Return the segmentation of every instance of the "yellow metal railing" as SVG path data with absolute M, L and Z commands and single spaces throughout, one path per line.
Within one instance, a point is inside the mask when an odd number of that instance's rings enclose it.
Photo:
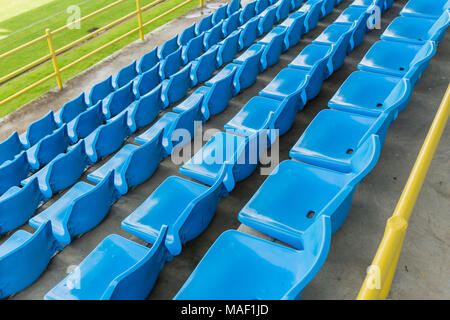
M 450 114 L 450 85 L 449 85 L 422 147 L 397 205 L 392 216 L 388 219 L 384 235 L 371 266 L 369 267 L 368 272 L 357 299 L 364 300 L 385 299 L 388 295 L 395 272 L 410 217 L 439 142 L 444 130 Z
M 144 28 L 186 5 L 197 0 L 187 0 L 175 6 L 169 10 L 154 18 L 146 22 L 143 21 L 142 13 L 166 0 L 156 0 L 144 6 L 141 6 L 141 0 L 136 0 L 136 10 L 64 46 L 58 49 L 54 48 L 52 37 L 56 34 L 67 29 L 74 24 L 96 16 L 128 0 L 118 0 L 110 4 L 77 20 L 63 26 L 55 30 L 46 29 L 45 34 L 0 55 L 0 59 L 10 56 L 43 40 L 47 40 L 49 50 L 49 54 L 45 55 L 38 59 L 0 78 L 0 85 L 13 78 L 22 74 L 39 65 L 48 61 L 52 62 L 54 72 L 37 81 L 8 97 L 0 102 L 1 106 L 13 100 L 29 91 L 55 77 L 59 89 L 63 89 L 63 84 L 60 74 L 79 63 L 133 34 L 138 33 L 141 40 L 144 40 Z M 115 39 L 103 45 L 72 62 L 62 67 L 58 66 L 57 56 L 105 31 L 109 30 L 123 22 L 136 16 L 138 26 Z M 204 5 L 205 0 L 200 0 L 200 6 Z

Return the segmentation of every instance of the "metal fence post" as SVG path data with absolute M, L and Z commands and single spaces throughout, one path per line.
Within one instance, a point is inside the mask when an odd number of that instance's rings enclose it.
M 140 0 L 136 0 L 137 15 L 138 19 L 139 31 L 140 39 L 143 40 L 144 40 L 143 24 L 142 15 L 141 5 Z
M 57 60 L 53 44 L 51 31 L 47 28 L 45 31 L 46 33 L 48 45 L 54 70 L 55 71 L 55 75 L 59 89 L 62 89 L 63 87 L 60 72 L 58 67 Z
M 204 5 L 205 0 L 200 0 L 200 6 L 203 7 Z

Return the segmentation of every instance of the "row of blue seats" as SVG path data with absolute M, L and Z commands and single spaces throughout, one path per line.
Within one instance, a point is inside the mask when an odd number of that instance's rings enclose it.
M 53 233 L 53 237 L 65 245 L 69 244 L 72 238 L 95 227 L 104 217 L 108 212 L 110 207 L 114 201 L 127 192 L 127 188 L 143 182 L 151 176 L 162 156 L 168 156 L 164 152 L 164 144 L 161 130 L 152 140 L 139 147 L 134 145 L 127 145 L 106 165 L 89 176 L 88 180 L 99 183 L 95 186 L 82 182 L 77 184 L 47 210 L 30 220 L 30 225 L 38 229 L 35 234 L 47 233 L 49 227 Z M 41 188 L 51 193 L 50 189 L 61 183 L 67 183 L 59 174 L 63 172 L 62 168 L 73 167 L 73 171 L 68 174 L 69 176 L 76 175 L 78 166 L 84 166 L 79 170 L 83 171 L 86 157 L 83 153 L 85 141 L 81 141 L 66 154 L 59 156 L 58 164 L 47 168 L 47 173 L 43 173 L 41 177 L 42 184 L 47 186 Z M 103 140 L 108 140 L 108 144 L 97 150 L 102 157 L 105 152 L 109 154 L 115 151 L 106 151 L 117 140 L 117 146 L 113 148 L 117 150 L 123 142 L 124 138 L 116 139 L 115 137 L 122 135 L 120 128 L 126 128 L 126 114 L 119 117 L 120 121 L 112 119 L 111 124 L 111 129 L 105 132 Z M 32 190 L 37 191 L 37 179 L 27 179 L 30 181 L 23 190 L 30 190 L 30 200 L 33 195 Z M 182 110 L 198 98 L 200 94 L 194 94 L 179 106 Z M 33 237 L 19 244 L 15 240 L 11 240 L 25 249 L 30 247 L 29 242 L 37 239 Z M 36 279 L 33 271 L 25 281 L 32 282 Z M 24 198 L 15 198 L 14 205 L 23 204 Z M 103 179 L 98 179 L 106 167 L 108 172 Z M 22 218 L 18 225 L 23 224 L 27 218 L 19 217 L 14 222 Z M 38 203 L 42 200 L 38 198 L 34 203 Z M 5 249 L 11 250 L 11 247 L 5 246 Z M 49 179 L 48 171 L 52 173 Z M 45 260 L 45 254 L 41 257 Z M 8 290 L 4 289 L 5 295 Z M 111 171 L 111 162 L 113 167 Z
M 183 243 L 197 237 L 206 228 L 213 216 L 218 202 L 233 188 L 232 169 L 232 164 L 228 164 L 221 169 L 216 180 L 210 185 L 204 185 L 178 177 L 171 177 L 164 181 L 152 194 L 130 217 L 137 218 L 142 217 L 140 224 L 144 229 L 140 231 L 134 225 L 127 229 L 127 219 L 122 223 L 123 228 L 137 235 L 153 245 L 151 250 L 161 250 L 165 252 L 165 258 L 170 260 L 173 255 L 179 254 Z M 174 108 L 174 112 L 168 113 L 146 132 L 135 139 L 137 143 L 148 143 L 161 135 L 161 127 L 168 128 L 169 133 L 163 132 L 163 149 L 164 157 L 168 156 L 173 149 L 172 131 L 178 128 L 183 128 L 193 133 L 194 120 L 198 119 L 206 121 L 210 115 L 219 112 L 225 107 L 232 95 L 237 93 L 244 88 L 240 85 L 238 91 L 233 91 L 233 78 L 239 80 L 235 75 L 237 69 L 244 68 L 245 62 L 255 55 L 245 52 L 235 61 L 244 56 L 243 63 L 230 68 L 231 72 L 223 71 L 228 70 L 227 65 L 222 71 L 192 94 L 190 97 Z M 46 295 L 45 299 L 97 299 L 110 290 L 113 280 L 116 276 L 115 272 L 105 273 L 105 269 L 111 269 L 111 255 L 115 254 L 117 244 L 110 246 L 108 252 L 104 253 L 100 264 L 94 265 L 92 260 L 107 244 L 111 244 L 112 239 L 123 244 L 129 241 L 113 234 L 105 239 L 80 265 L 81 272 L 85 287 L 81 290 L 70 290 L 65 284 L 74 280 L 75 273 L 71 274 Z M 126 157 L 119 154 L 87 178 L 92 181 L 101 181 L 106 174 L 122 163 Z M 225 103 L 218 98 L 214 108 L 207 104 L 208 95 L 204 95 L 203 91 L 212 87 L 224 79 L 228 79 L 226 84 L 218 90 L 222 97 L 226 96 Z M 126 298 L 131 296 L 135 298 L 145 298 L 153 285 L 148 285 L 147 278 L 137 290 L 131 289 L 132 293 L 116 290 L 117 297 Z M 91 288 L 100 286 L 98 282 L 89 280 L 93 275 L 98 277 L 103 274 L 104 284 L 101 292 L 89 292 Z M 257 74 L 262 71 L 261 52 L 252 63 Z M 117 269 L 124 274 L 129 274 L 129 269 L 125 272 L 125 265 L 118 265 Z M 128 254 L 132 255 L 136 243 L 130 243 Z M 155 268 L 150 278 L 154 280 L 159 271 Z M 141 256 L 132 263 L 140 263 Z M 226 104 L 224 107 L 217 107 L 218 103 Z M 152 215 L 146 214 L 152 210 Z M 144 287 L 148 291 L 141 291 Z M 172 200 L 176 197 L 177 203 Z
M 236 231 L 227 231 L 218 238 L 178 293 L 175 299 L 291 299 L 300 298 L 303 289 L 321 268 L 327 256 L 331 240 L 331 234 L 341 226 L 349 212 L 354 191 L 357 185 L 376 164 L 384 141 L 387 129 L 399 112 L 405 108 L 413 87 L 427 66 L 436 49 L 436 43 L 427 41 L 415 44 L 416 34 L 408 38 L 388 43 L 384 40 L 375 43 L 357 67 L 361 70 L 353 73 L 330 100 L 328 109 L 320 112 L 290 151 L 291 160 L 283 161 L 239 213 L 239 219 L 242 223 L 292 247 L 285 246 Z M 401 12 L 401 16 L 393 21 L 381 37 L 398 25 L 404 14 L 414 9 L 418 19 L 431 19 L 425 15 L 420 17 L 420 8 L 430 9 L 430 3 L 425 0 L 410 0 Z M 444 5 L 437 10 L 436 20 L 449 8 Z M 429 36 L 434 39 L 441 39 L 443 34 L 433 34 Z M 381 88 L 378 84 L 383 81 L 391 84 Z M 398 89 L 398 82 L 408 88 Z M 384 110 L 376 113 L 367 110 Z M 446 32 L 444 27 L 439 33 Z M 362 1 L 353 1 L 358 4 Z

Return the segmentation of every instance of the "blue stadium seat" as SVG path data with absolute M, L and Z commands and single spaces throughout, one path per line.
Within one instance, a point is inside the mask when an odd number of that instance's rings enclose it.
M 352 7 L 365 7 L 367 8 L 374 5 L 374 6 L 378 6 L 382 11 L 384 8 L 384 6 L 385 0 L 354 0 L 351 4 Z
M 226 231 L 217 239 L 208 251 L 175 297 L 174 300 L 195 300 L 199 299 L 228 300 L 288 300 L 299 299 L 304 288 L 313 278 L 323 265 L 329 250 L 331 239 L 330 223 L 328 217 L 322 216 L 302 235 L 302 249 L 298 250 L 276 243 L 254 237 L 235 230 Z
M 399 17 L 393 20 L 385 30 L 381 36 L 382 40 L 398 41 L 416 44 L 420 44 L 428 40 L 436 41 L 438 43 L 442 40 L 450 23 L 450 10 L 445 10 L 437 20 L 426 19 L 417 17 Z
M 17 157 L 13 160 L 0 166 L 0 195 L 1 195 L 8 191 L 11 187 L 15 186 L 19 186 L 22 180 L 26 178 L 31 172 L 31 167 L 28 162 L 27 158 L 27 154 L 24 152 Z
M 94 131 L 87 137 L 85 139 L 86 149 L 86 153 L 91 163 L 95 163 L 101 158 L 110 155 L 119 149 L 130 132 L 127 125 L 127 119 L 128 117 L 127 112 L 120 116 L 111 120 L 106 124 L 101 126 Z
M 253 44 L 253 43 L 259 35 L 259 31 L 258 28 L 260 17 L 258 16 L 251 19 L 246 23 L 240 27 L 241 31 L 239 42 L 240 48 L 241 50 L 248 47 Z
M 160 60 L 159 59 L 157 55 L 157 52 L 158 48 L 154 48 L 154 49 L 144 55 L 137 63 L 137 70 L 139 74 L 142 74 L 151 69 L 155 67 Z
M 248 137 L 243 137 L 228 133 L 220 132 L 212 137 L 196 154 L 179 169 L 180 173 L 203 183 L 207 185 L 212 186 L 217 180 L 226 162 L 232 164 L 232 176 L 228 179 L 233 179 L 233 183 L 230 183 L 233 188 L 235 183 L 245 179 L 254 172 L 259 161 L 258 142 L 258 134 Z M 229 193 L 233 189 L 227 189 Z
M 450 0 L 435 0 L 431 1 L 423 0 L 409 0 L 403 8 L 400 13 L 401 16 L 408 16 L 425 18 L 432 19 L 436 19 L 446 10 L 450 8 Z
M 169 55 L 174 52 L 179 48 L 178 39 L 178 34 L 172 38 L 168 40 L 161 46 L 159 48 L 157 53 L 160 60 L 162 60 L 166 58 Z
M 285 40 L 284 49 L 286 50 L 294 46 L 299 42 L 301 37 L 304 32 L 304 21 L 306 17 L 306 13 L 302 12 L 294 12 L 286 19 L 279 26 L 287 28 Z
M 194 22 L 192 25 L 183 30 L 183 31 L 178 38 L 178 42 L 179 46 L 183 46 L 187 45 L 189 41 L 195 37 L 196 37 L 196 31 L 195 33 L 196 25 Z
M 81 139 L 85 138 L 101 125 L 105 123 L 106 120 L 102 110 L 102 103 L 100 100 L 97 104 L 86 111 L 82 113 L 73 120 L 67 124 L 68 135 L 70 139 L 72 144 L 76 143 Z
M 221 21 L 221 22 L 214 26 L 209 30 L 205 32 L 205 38 L 204 36 L 203 46 L 205 51 L 212 47 L 212 46 L 216 44 L 223 39 L 222 29 L 223 27 L 223 21 Z
M 212 18 L 213 14 L 211 14 L 201 19 L 196 25 L 195 32 L 197 36 L 206 31 L 212 28 L 213 26 L 212 22 Z
M 227 106 L 229 101 L 233 95 L 233 83 L 237 77 L 236 72 L 240 68 L 233 64 L 229 64 L 211 79 L 205 83 L 205 86 L 200 87 L 195 91 L 198 93 L 202 93 L 204 97 L 201 108 L 201 112 L 205 121 L 209 119 L 210 116 L 222 112 Z
M 230 16 L 234 13 L 238 11 L 241 7 L 241 1 L 239 0 L 231 0 L 228 4 L 227 12 L 228 16 Z
M 168 178 L 132 213 L 122 221 L 122 228 L 126 231 L 134 235 L 151 244 L 155 243 L 160 235 L 160 231 L 163 226 L 168 226 L 168 233 L 165 240 L 165 245 L 168 251 L 174 256 L 179 254 L 182 248 L 182 244 L 195 238 L 202 233 L 209 224 L 213 217 L 217 206 L 221 198 L 226 195 L 225 184 L 224 180 L 230 175 L 229 166 L 225 166 L 214 185 L 210 187 L 176 176 L 172 176 Z
M 133 93 L 136 98 L 142 97 L 151 91 L 160 84 L 162 80 L 159 72 L 160 68 L 160 63 L 157 63 L 155 66 L 140 75 L 134 82 Z
M 176 113 L 182 114 L 182 113 L 192 109 L 200 110 L 204 98 L 204 94 L 200 92 L 202 91 L 197 89 L 184 100 L 180 103 L 173 107 L 172 111 Z
M 254 44 L 238 57 L 232 61 L 235 63 L 227 65 L 224 69 L 233 68 L 233 64 L 239 66 L 236 71 L 234 82 L 234 95 L 247 88 L 251 86 L 256 80 L 257 75 L 260 73 L 261 69 L 260 61 L 265 48 L 264 45 Z
M 271 6 L 266 9 L 260 14 L 259 13 L 258 34 L 262 35 L 270 31 L 274 25 L 277 21 L 276 15 L 277 9 L 277 7 L 273 6 Z M 257 3 L 263 2 L 265 1 L 260 1 Z
M 337 0 L 315 0 L 318 1 L 322 1 L 321 14 L 320 18 L 322 18 L 328 15 L 332 12 L 335 5 L 335 1 Z
M 110 94 L 116 90 L 113 86 L 112 79 L 112 75 L 105 80 L 101 82 L 100 82 L 93 86 L 89 94 L 88 100 L 90 101 L 88 103 L 91 107 L 104 99 Z
M 350 75 L 330 100 L 328 106 L 333 109 L 361 114 L 376 117 L 386 110 L 390 109 L 394 106 L 400 111 L 404 110 L 408 102 L 411 95 L 412 87 L 411 83 L 407 80 L 391 76 L 363 71 L 356 71 Z
M 240 50 L 239 40 L 240 38 L 241 30 L 239 29 L 232 33 L 226 38 L 217 44 L 219 48 L 217 54 L 217 68 L 232 61 L 236 55 Z
M 275 27 L 264 37 L 262 39 L 258 40 L 257 44 L 264 45 L 264 50 L 261 56 L 261 69 L 262 71 L 273 65 L 277 63 L 281 55 L 285 48 L 285 42 L 284 44 L 287 29 L 282 27 Z
M 0 197 L 0 236 L 23 225 L 28 221 L 36 211 L 43 199 L 39 187 L 37 179 L 35 179 L 22 188 L 16 186 L 12 187 Z
M 172 75 L 179 71 L 179 70 L 184 64 L 182 57 L 182 47 L 176 50 L 176 51 L 169 55 L 161 62 L 160 69 L 160 73 L 161 79 L 167 79 Z
M 116 90 L 128 84 L 129 83 L 139 75 L 137 71 L 137 64 L 134 60 L 131 64 L 121 69 L 113 79 L 113 86 L 115 90 Z
M 431 40 L 422 45 L 416 45 L 404 43 L 388 41 L 377 41 L 372 46 L 358 65 L 359 70 L 375 72 L 400 77 L 404 77 L 410 80 L 412 85 L 415 85 L 428 66 L 431 59 L 435 55 L 437 44 Z
M 19 136 L 18 132 L 13 132 L 7 139 L 0 143 L 0 168 L 6 161 L 10 161 L 15 159 L 19 154 L 25 150 L 25 148 L 21 142 Z
M 74 184 L 82 175 L 88 165 L 89 161 L 85 152 L 85 143 L 83 139 L 80 142 L 66 153 L 63 153 L 59 155 L 47 165 L 28 178 L 22 181 L 22 185 L 26 185 L 37 179 L 39 183 L 39 188 L 45 199 L 43 200 L 48 200 L 56 193 Z
M 190 87 L 193 87 L 200 83 L 205 81 L 211 77 L 215 71 L 217 67 L 217 56 L 219 48 L 218 46 L 214 46 L 207 51 L 198 58 L 191 62 L 190 77 Z
M 64 123 L 68 123 L 74 119 L 80 114 L 88 109 L 88 105 L 87 105 L 84 92 L 76 98 L 64 104 L 61 109 L 54 114 L 56 123 L 60 126 Z
M 378 137 L 374 134 L 371 138 L 367 139 L 361 147 L 352 154 L 351 164 L 352 172 L 344 173 L 292 160 L 286 160 L 280 163 L 273 174 L 269 176 L 239 214 L 239 221 L 248 226 L 296 248 L 302 249 L 302 235 L 313 223 L 323 215 L 331 218 L 331 229 L 334 233 L 343 223 L 350 208 L 354 191 L 357 185 L 368 173 L 374 167 L 380 152 Z
M 256 3 L 255 8 L 255 12 L 258 16 L 260 14 L 267 9 L 270 5 L 270 1 L 268 0 L 258 0 Z
M 352 51 L 353 49 L 357 47 L 361 44 L 368 29 L 368 19 L 370 15 L 371 9 L 367 9 L 366 7 L 356 7 L 350 6 L 343 11 L 333 24 L 344 25 L 350 25 L 355 24 L 350 41 L 350 46 L 348 52 Z
M 272 6 L 275 6 L 277 8 L 276 17 L 277 22 L 279 22 L 287 18 L 289 14 L 291 6 L 291 0 L 279 0 Z
M 49 135 L 44 138 L 37 144 L 32 147 L 26 151 L 27 155 L 28 161 L 32 169 L 37 170 L 42 167 L 51 162 L 57 155 L 66 151 L 70 144 L 70 140 L 68 135 L 67 126 L 65 123 L 60 129 L 56 130 L 53 134 Z
M 218 24 L 220 22 L 224 20 L 228 17 L 228 12 L 227 14 L 228 8 L 228 4 L 226 4 L 224 5 L 219 7 L 214 13 L 212 19 L 212 23 L 214 26 Z
M 162 131 L 158 135 L 148 142 L 141 146 L 127 144 L 108 161 L 102 166 L 87 176 L 88 180 L 95 183 L 99 183 L 105 179 L 110 173 L 114 171 L 114 185 L 121 195 L 125 195 L 131 188 L 144 182 L 150 178 L 158 167 L 159 162 L 162 160 L 163 153 L 162 146 Z
M 19 137 L 21 142 L 25 147 L 27 149 L 31 147 L 37 143 L 43 138 L 48 135 L 52 134 L 58 127 L 57 123 L 55 122 L 54 113 L 55 112 L 51 111 L 49 113 L 40 119 L 35 121 L 28 126 L 27 132 L 20 135 Z
M 163 244 L 167 228 L 164 228 L 158 241 L 150 248 L 141 245 L 115 234 L 108 235 L 70 274 L 47 293 L 43 299 L 47 300 L 143 300 L 148 296 L 156 281 L 157 277 L 165 262 L 172 259 Z
M 304 33 L 308 32 L 316 27 L 320 18 L 321 13 L 322 1 L 312 0 L 308 0 L 298 11 L 303 13 L 307 13 L 304 21 Z
M 79 182 L 75 185 L 53 204 L 48 208 L 29 220 L 29 224 L 34 228 L 39 229 L 50 222 L 51 228 L 54 238 L 64 245 L 69 245 L 74 238 L 96 227 L 105 217 L 108 213 L 111 206 L 120 196 L 114 186 L 114 175 L 111 173 L 99 184 L 95 186 L 84 182 Z
M 56 252 L 62 250 L 61 246 L 54 238 L 51 231 L 51 225 L 49 223 L 42 225 L 33 235 L 23 230 L 19 230 L 9 237 L 0 247 L 0 276 L 2 280 L 0 284 L 0 300 L 14 294 L 24 289 L 36 281 L 45 270 L 50 260 Z
M 176 73 L 170 76 L 170 78 L 165 80 L 161 83 L 161 97 L 164 107 L 166 107 L 182 99 L 187 93 L 187 92 L 191 87 L 191 81 L 190 77 L 191 73 L 191 68 L 192 64 L 190 63 L 182 69 Z
M 202 33 L 202 34 L 191 39 L 186 46 L 183 47 L 182 53 L 182 57 L 184 64 L 186 64 L 194 60 L 202 55 L 203 51 L 203 44 L 205 33 Z
M 289 155 L 295 159 L 310 164 L 346 173 L 351 171 L 351 164 L 352 154 L 357 151 L 360 147 L 371 135 L 375 134 L 379 136 L 380 144 L 380 149 L 384 143 L 388 128 L 394 120 L 396 114 L 386 112 L 380 115 L 378 118 L 360 115 L 352 113 L 329 109 L 326 109 L 319 112 L 290 151 Z
M 240 15 L 241 11 L 240 10 L 234 13 L 226 19 L 224 20 L 223 25 L 222 31 L 223 37 L 227 37 L 236 30 L 240 25 Z
M 242 10 L 240 18 L 241 25 L 243 25 L 247 23 L 251 18 L 255 17 L 256 13 L 256 5 L 258 1 L 253 1 L 248 3 L 247 3 L 243 9 Z
M 116 91 L 106 98 L 103 102 L 103 106 L 102 110 L 104 114 L 106 119 L 110 119 L 121 113 L 125 109 L 132 103 L 136 100 L 136 98 L 133 92 L 133 82 L 129 82 L 129 83 Z

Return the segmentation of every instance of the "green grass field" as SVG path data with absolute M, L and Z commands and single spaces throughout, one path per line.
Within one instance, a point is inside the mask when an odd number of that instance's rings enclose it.
M 65 25 L 70 14 L 66 12 L 67 7 L 78 4 L 81 9 L 81 15 L 84 16 L 116 1 L 114 0 L 97 0 L 93 1 L 81 0 L 0 0 L 0 54 L 8 51 L 16 47 L 44 34 L 46 28 L 53 30 Z M 81 22 L 81 28 L 62 31 L 53 37 L 55 49 L 59 48 L 123 16 L 135 10 L 136 0 L 127 0 L 117 6 L 97 16 Z M 137 27 L 137 18 L 133 18 L 102 34 L 58 56 L 58 64 L 60 68 L 106 43 Z M 43 40 L 38 43 L 10 56 L 0 60 L 0 77 L 8 74 L 15 70 L 32 62 L 48 53 L 47 41 Z M 0 101 L 54 72 L 51 62 L 47 62 L 7 82 L 0 85 Z M 138 32 L 119 42 L 62 73 L 63 82 L 67 80 L 132 42 L 138 39 Z M 8 103 L 0 106 L 0 117 L 4 116 L 55 87 L 56 87 L 56 79 L 52 79 Z M 157 6 L 143 13 L 144 23 L 184 1 L 185 0 L 167 0 Z M 199 1 L 194 1 L 145 28 L 145 34 L 197 6 Z M 149 4 L 155 0 L 141 0 L 141 6 Z

